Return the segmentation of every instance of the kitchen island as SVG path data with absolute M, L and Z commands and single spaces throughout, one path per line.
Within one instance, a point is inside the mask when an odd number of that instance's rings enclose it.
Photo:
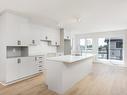
M 93 64 L 93 59 L 94 55 L 90 54 L 86 54 L 82 56 L 74 56 L 70 55 L 55 57 L 47 58 L 46 63 L 46 69 L 47 67 L 46 76 L 46 84 L 48 85 L 48 89 L 49 89 L 58 93 L 59 94 L 63 94 L 68 90 L 75 84 L 85 77 L 85 76 L 91 72 L 92 62 Z

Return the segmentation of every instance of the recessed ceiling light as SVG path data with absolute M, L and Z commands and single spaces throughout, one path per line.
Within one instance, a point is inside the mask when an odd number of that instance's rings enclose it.
M 77 17 L 73 17 L 69 20 L 67 20 L 71 23 L 77 23 L 81 22 L 81 18 Z

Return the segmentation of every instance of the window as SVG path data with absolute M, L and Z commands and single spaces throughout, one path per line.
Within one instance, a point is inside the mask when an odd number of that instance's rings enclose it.
M 80 39 L 80 51 L 83 53 L 87 53 L 92 52 L 93 47 L 92 44 L 92 39 L 88 38 L 89 39 Z
M 92 39 L 86 39 L 86 50 L 87 52 L 91 52 L 92 48 L 93 48 L 92 43 Z
M 123 60 L 123 39 L 114 38 L 108 39 L 110 38 L 106 39 L 108 38 L 99 38 L 98 41 L 98 46 L 99 44 L 98 49 L 98 59 L 102 59 L 113 60 Z
M 119 38 L 111 38 L 110 41 L 110 60 L 123 60 L 123 39 Z
M 117 43 L 116 41 L 116 48 L 124 48 L 122 47 L 123 45 L 122 41 L 118 41 Z
M 109 45 L 109 39 L 103 38 L 99 38 L 98 41 L 98 58 L 101 59 L 108 59 L 109 57 L 109 47 L 108 49 Z
M 80 39 L 80 48 L 81 52 L 85 52 L 85 39 Z

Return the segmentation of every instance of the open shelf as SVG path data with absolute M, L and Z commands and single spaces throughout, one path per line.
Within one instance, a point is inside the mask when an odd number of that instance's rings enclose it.
M 39 40 L 42 41 L 47 42 L 51 42 L 51 40 Z
M 52 45 L 52 41 L 50 40 L 39 40 L 41 41 L 49 43 L 48 44 L 48 46 L 54 46 L 58 47 L 60 45 L 55 44 L 57 45 Z
M 7 46 L 6 49 L 6 54 L 7 58 L 11 58 L 22 57 L 27 57 L 28 55 L 28 46 Z

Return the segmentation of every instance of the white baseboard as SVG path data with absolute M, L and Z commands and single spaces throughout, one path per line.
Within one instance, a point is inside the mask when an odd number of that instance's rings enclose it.
M 6 82 L 0 82 L 0 84 L 2 84 L 4 86 L 10 85 L 24 80 L 34 77 L 38 75 L 40 75 L 40 73 L 36 73 L 38 74 L 31 75 L 17 80 L 5 83 Z
M 0 84 L 4 85 L 2 86 L 7 86 L 7 84 L 3 82 L 0 82 Z

